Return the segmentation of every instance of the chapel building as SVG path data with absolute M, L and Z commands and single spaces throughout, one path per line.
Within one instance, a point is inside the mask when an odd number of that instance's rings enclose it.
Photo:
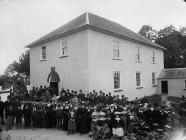
M 131 99 L 138 97 L 148 96 L 157 92 L 157 84 L 156 79 L 159 75 L 162 69 L 164 69 L 164 58 L 163 53 L 165 48 L 157 44 L 152 42 L 136 33 L 117 23 L 93 14 L 91 13 L 84 13 L 78 17 L 27 46 L 30 50 L 30 80 L 31 86 L 39 87 L 41 85 L 51 86 L 55 88 L 59 91 L 63 88 L 73 90 L 82 90 L 85 94 L 94 90 L 106 92 L 106 94 L 110 92 L 114 95 L 124 95 Z

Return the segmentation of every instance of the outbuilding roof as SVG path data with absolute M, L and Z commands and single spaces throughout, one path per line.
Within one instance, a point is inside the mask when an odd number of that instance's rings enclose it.
M 159 77 L 157 78 L 160 79 L 186 79 L 186 68 L 174 68 L 170 69 L 163 69 L 161 72 Z
M 146 45 L 157 48 L 157 49 L 161 49 L 165 50 L 165 48 L 155 43 L 136 33 L 117 23 L 101 17 L 87 12 L 74 19 L 66 24 L 53 31 L 37 40 L 30 44 L 26 46 L 26 47 L 30 48 L 53 40 L 58 39 L 64 36 L 66 36 L 73 33 L 87 28 L 102 32 L 122 38 Z

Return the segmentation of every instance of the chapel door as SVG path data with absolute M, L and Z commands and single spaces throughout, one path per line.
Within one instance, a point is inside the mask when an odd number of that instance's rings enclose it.
M 52 90 L 54 93 L 52 94 L 56 94 L 54 95 L 58 96 L 58 82 L 50 82 L 50 86 Z
M 161 89 L 162 93 L 168 94 L 168 81 L 161 81 Z

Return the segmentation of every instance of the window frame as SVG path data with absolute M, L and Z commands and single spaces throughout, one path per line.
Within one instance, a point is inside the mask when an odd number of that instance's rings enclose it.
M 114 90 L 117 90 L 121 88 L 121 72 L 119 71 L 114 71 L 113 74 L 114 86 Z
M 152 72 L 152 84 L 153 86 L 156 85 L 156 72 Z
M 184 80 L 184 89 L 186 89 L 186 80 Z
M 60 58 L 63 57 L 68 56 L 68 40 L 67 39 L 63 39 L 62 41 L 61 39 L 60 50 Z
M 113 59 L 121 59 L 120 54 L 120 42 L 115 40 L 113 40 Z M 115 54 L 116 54 L 116 55 L 115 56 Z
M 46 50 L 46 45 L 44 45 L 41 47 L 41 54 L 40 54 L 40 59 L 41 61 L 46 61 L 47 53 L 46 51 L 48 51 Z M 44 52 L 43 50 L 45 50 Z M 45 49 L 44 48 L 45 48 Z
M 155 64 L 156 62 L 155 55 L 155 51 L 153 49 L 152 56 L 152 63 Z
M 137 62 L 141 62 L 141 48 L 139 47 L 137 47 L 137 50 L 135 54 L 135 61 Z
M 141 72 L 137 71 L 136 74 L 136 87 L 142 87 L 141 80 Z M 137 74 L 139 74 L 139 78 L 138 80 Z M 138 83 L 139 83 L 139 84 L 138 85 Z

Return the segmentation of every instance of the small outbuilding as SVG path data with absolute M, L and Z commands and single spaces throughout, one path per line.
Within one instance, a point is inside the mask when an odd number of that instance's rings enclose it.
M 174 96 L 179 97 L 186 96 L 186 68 L 173 68 L 171 69 L 163 69 L 160 74 L 158 78 L 157 79 L 158 89 L 158 93 L 168 94 L 168 96 Z

